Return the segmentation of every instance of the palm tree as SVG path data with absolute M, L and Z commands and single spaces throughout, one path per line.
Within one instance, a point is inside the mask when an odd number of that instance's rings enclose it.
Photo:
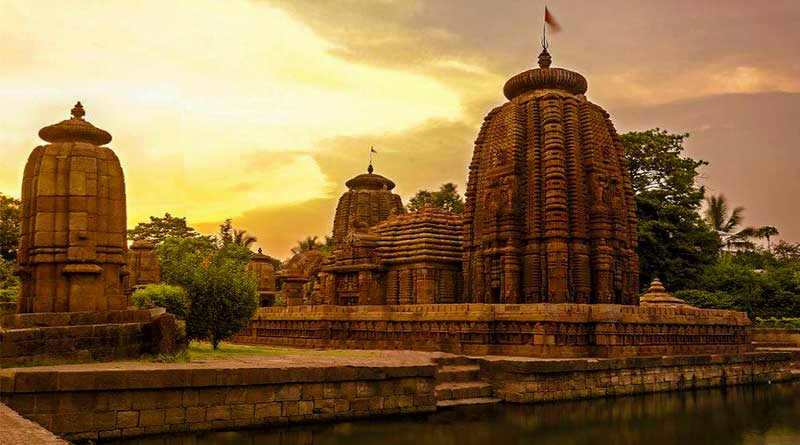
M 768 245 L 768 252 L 771 252 L 771 242 L 770 237 L 779 235 L 779 231 L 775 227 L 771 226 L 763 226 L 756 229 L 756 236 L 759 238 L 766 238 Z
M 303 240 L 298 240 L 297 245 L 291 249 L 292 254 L 296 255 L 300 253 L 313 250 L 317 250 L 321 245 L 318 240 L 318 236 L 308 236 Z
M 751 248 L 753 243 L 748 239 L 756 236 L 756 229 L 751 227 L 747 227 L 737 231 L 743 220 L 744 207 L 736 207 L 729 213 L 729 205 L 725 196 L 721 194 L 717 196 L 711 196 L 706 199 L 707 207 L 705 211 L 705 219 L 712 229 L 716 231 L 725 250 L 735 250 Z
M 257 238 L 247 233 L 247 231 L 243 229 L 242 230 L 234 229 L 233 232 L 232 243 L 235 245 L 247 248 L 249 249 L 257 240 Z

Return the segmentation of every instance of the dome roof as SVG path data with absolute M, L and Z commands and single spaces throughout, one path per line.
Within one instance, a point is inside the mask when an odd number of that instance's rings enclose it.
M 43 128 L 39 132 L 40 138 L 50 143 L 65 142 L 86 142 L 97 146 L 101 146 L 108 143 L 112 140 L 112 136 L 106 131 L 98 128 L 83 119 L 85 112 L 83 107 L 79 101 L 71 111 L 72 118 L 60 122 Z
M 391 190 L 395 187 L 395 183 L 386 177 L 373 173 L 374 170 L 371 163 L 368 168 L 368 173 L 358 175 L 348 180 L 345 184 L 350 190 Z
M 579 73 L 560 68 L 549 68 L 552 60 L 546 48 L 542 52 L 539 56 L 539 68 L 525 71 L 514 76 L 507 81 L 504 87 L 504 94 L 510 100 L 526 92 L 538 90 L 549 89 L 562 90 L 575 95 L 584 94 L 588 87 L 586 79 Z

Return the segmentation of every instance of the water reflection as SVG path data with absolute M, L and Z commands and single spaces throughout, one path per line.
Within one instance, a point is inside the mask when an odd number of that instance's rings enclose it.
M 278 429 L 189 434 L 146 438 L 116 442 L 120 445 L 354 445 L 459 445 L 552 444 L 556 445 L 633 444 L 661 445 L 672 444 L 769 445 L 800 444 L 800 382 L 731 388 L 726 390 L 710 390 L 531 405 L 498 405 L 448 410 L 425 416 L 359 421 Z

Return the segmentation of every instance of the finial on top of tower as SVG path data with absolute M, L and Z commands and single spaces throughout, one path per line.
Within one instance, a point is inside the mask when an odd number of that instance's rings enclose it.
M 372 163 L 372 159 L 373 159 L 372 155 L 378 152 L 374 149 L 374 145 L 370 147 L 369 161 L 369 165 L 367 170 L 369 174 L 372 174 L 374 170 Z
M 374 170 L 372 163 L 370 162 L 369 166 L 368 164 L 367 172 L 370 174 L 371 174 L 375 171 Z
M 78 101 L 71 111 L 71 115 L 76 119 L 82 119 L 85 115 L 85 111 L 80 101 Z
M 551 66 L 552 60 L 551 56 L 548 52 L 546 47 L 545 46 L 540 54 L 539 54 L 538 58 L 538 62 L 539 68 L 548 68 Z

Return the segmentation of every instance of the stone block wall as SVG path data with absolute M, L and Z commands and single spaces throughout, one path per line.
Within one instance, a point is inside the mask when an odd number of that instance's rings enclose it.
M 783 346 L 788 347 L 800 347 L 800 329 L 759 328 L 752 329 L 753 341 L 761 345 L 768 347 L 772 346 L 777 347 Z
M 5 315 L 0 319 L 0 368 L 46 364 L 54 364 L 105 361 L 136 358 L 144 354 L 172 354 L 182 349 L 181 334 L 173 315 L 146 310 L 124 311 L 43 313 Z
M 236 428 L 407 413 L 435 411 L 435 365 L 372 367 L 338 366 L 307 368 L 242 368 L 238 367 L 202 368 L 176 364 L 172 368 L 123 370 L 119 369 L 72 370 L 30 370 L 0 371 L 0 400 L 27 418 L 68 440 L 117 438 L 162 433 Z
M 619 359 L 534 361 L 487 359 L 481 362 L 481 377 L 493 383 L 495 396 L 507 402 L 522 403 L 561 400 L 567 400 L 713 387 L 792 380 L 790 353 L 764 353 L 752 352 L 743 354 L 629 358 Z
M 475 355 L 509 355 L 543 357 L 617 357 L 655 355 L 737 353 L 751 351 L 750 322 L 744 313 L 731 311 L 593 304 L 524 304 L 520 305 L 460 304 L 432 304 L 426 305 L 333 306 L 329 305 L 261 308 L 251 322 L 235 339 L 239 342 L 300 347 L 331 347 L 335 348 L 432 350 Z

